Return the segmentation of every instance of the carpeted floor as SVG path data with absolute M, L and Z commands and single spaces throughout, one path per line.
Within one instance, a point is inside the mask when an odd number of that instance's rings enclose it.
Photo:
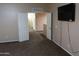
M 11 43 L 13 42 L 9 43 L 0 43 L 0 55 L 5 56 L 71 56 L 63 50 L 51 41 L 47 39 L 41 35 L 37 32 L 31 32 L 30 35 L 30 40 L 22 42 L 18 43 L 20 42 L 15 42 Z

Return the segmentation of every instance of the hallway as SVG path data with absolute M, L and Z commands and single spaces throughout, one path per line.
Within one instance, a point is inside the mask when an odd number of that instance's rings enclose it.
M 42 35 L 41 35 L 37 32 L 31 32 L 30 35 L 30 40 L 28 41 L 18 43 L 20 42 L 15 42 L 11 43 L 13 42 L 9 43 L 0 43 L 0 56 L 1 55 L 15 56 L 69 56 L 69 54 L 64 51 L 59 47 L 51 41 L 47 39 Z M 7 53 L 5 54 L 1 54 L 2 53 Z

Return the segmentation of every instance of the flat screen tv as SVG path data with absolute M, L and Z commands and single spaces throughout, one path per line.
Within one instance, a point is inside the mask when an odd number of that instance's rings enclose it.
M 58 20 L 61 21 L 75 21 L 75 4 L 73 3 L 72 3 L 59 7 L 58 8 Z

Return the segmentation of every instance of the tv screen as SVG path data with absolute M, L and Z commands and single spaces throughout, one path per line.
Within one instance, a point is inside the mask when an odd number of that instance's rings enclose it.
M 73 3 L 65 5 L 64 6 L 58 7 L 58 20 L 63 21 L 75 21 L 75 4 Z

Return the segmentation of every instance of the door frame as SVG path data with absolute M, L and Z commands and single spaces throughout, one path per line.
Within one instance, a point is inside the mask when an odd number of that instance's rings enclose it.
M 52 40 L 52 34 L 53 36 L 52 31 L 52 23 L 53 25 L 52 20 L 52 13 L 50 12 L 48 12 L 47 21 L 47 38 L 50 40 Z
M 51 13 L 51 40 L 53 40 L 53 13 Z

